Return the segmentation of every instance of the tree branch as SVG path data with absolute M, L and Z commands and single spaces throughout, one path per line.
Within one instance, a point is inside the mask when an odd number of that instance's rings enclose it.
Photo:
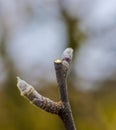
M 69 102 L 67 88 L 67 73 L 70 67 L 70 63 L 72 59 L 73 54 L 73 50 L 71 48 L 67 48 L 63 53 L 61 61 L 60 59 L 54 61 L 55 68 L 57 81 L 58 83 L 59 90 L 60 96 L 60 98 L 64 105 L 64 106 L 63 110 L 62 108 L 59 114 L 60 117 L 64 123 L 66 130 L 76 130 L 76 129 L 73 118 L 70 105 Z
M 57 81 L 59 88 L 59 92 L 61 101 L 63 102 L 67 102 L 68 101 L 68 97 L 66 84 L 66 80 L 64 70 L 64 68 L 61 60 L 57 59 L 59 60 L 55 60 L 54 62 L 56 74 Z
M 68 98 L 67 87 L 67 73 L 70 67 L 70 64 L 72 59 L 73 53 L 73 49 L 71 48 L 67 48 L 63 53 L 60 61 L 60 59 L 55 60 L 54 63 L 56 74 L 56 76 L 59 88 L 60 97 L 62 102 L 68 102 Z
M 54 61 L 55 70 L 56 72 L 56 76 L 58 84 L 60 97 L 60 101 L 59 102 L 55 102 L 50 99 L 45 97 L 41 95 L 30 85 L 23 80 L 21 80 L 18 76 L 17 78 L 18 82 L 17 85 L 20 91 L 22 96 L 24 96 L 28 99 L 35 105 L 48 112 L 59 115 L 59 116 L 62 120 L 66 129 L 67 130 L 76 130 L 76 129 L 73 118 L 70 105 L 69 102 L 67 88 L 67 77 L 68 71 L 70 67 L 70 63 L 72 59 L 73 54 L 73 50 L 71 48 L 67 48 L 63 53 L 63 54 L 61 58 L 62 59 L 58 59 Z
M 60 102 L 55 102 L 51 100 L 50 99 L 45 97 L 41 95 L 30 85 L 23 80 L 21 80 L 18 76 L 17 78 L 18 82 L 17 85 L 21 93 L 21 95 L 25 97 L 30 100 L 30 102 L 37 106 L 38 107 L 46 111 L 54 114 L 58 114 L 61 109 L 63 109 L 64 106 L 63 106 L 62 102 L 58 101 Z

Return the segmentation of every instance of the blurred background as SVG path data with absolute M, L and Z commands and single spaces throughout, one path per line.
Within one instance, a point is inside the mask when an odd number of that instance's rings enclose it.
M 64 49 L 71 46 L 74 50 L 74 56 L 68 80 L 68 87 L 69 97 L 76 125 L 79 130 L 116 130 L 116 64 L 116 0 L 41 0 L 0 0 L 0 129 L 5 130 L 46 130 L 48 129 L 55 130 L 65 129 L 60 119 L 55 115 L 50 114 L 32 105 L 21 96 L 16 86 L 16 76 L 20 77 L 32 85 L 43 95 L 57 101 L 59 100 L 58 89 L 55 74 L 53 61 L 61 56 Z

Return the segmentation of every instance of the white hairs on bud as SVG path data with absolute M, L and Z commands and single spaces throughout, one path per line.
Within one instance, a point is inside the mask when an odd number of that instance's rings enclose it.
M 73 49 L 72 48 L 69 48 L 65 49 L 62 55 L 62 61 L 67 61 L 69 64 L 71 62 L 73 55 Z

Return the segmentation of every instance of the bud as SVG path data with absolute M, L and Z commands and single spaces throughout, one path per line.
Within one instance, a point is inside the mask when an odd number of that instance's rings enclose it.
M 65 76 L 67 75 L 67 72 L 69 68 L 71 60 L 72 60 L 73 54 L 73 49 L 72 48 L 68 48 L 66 49 L 65 49 L 63 53 L 61 58 L 63 66 L 64 66 Z

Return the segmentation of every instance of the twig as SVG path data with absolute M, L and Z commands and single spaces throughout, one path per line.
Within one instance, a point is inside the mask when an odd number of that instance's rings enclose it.
M 65 88 L 66 84 L 66 80 L 65 76 L 66 76 L 64 73 L 64 68 L 61 60 L 57 59 L 59 60 L 55 60 L 54 63 L 56 74 L 57 81 L 59 88 L 59 92 L 61 101 L 63 102 L 67 102 L 68 101 L 67 88 L 66 86 Z
M 50 99 L 45 97 L 41 95 L 29 84 L 23 80 L 21 80 L 18 76 L 17 78 L 18 82 L 17 85 L 20 91 L 22 96 L 24 96 L 28 99 L 29 99 L 31 103 L 32 103 L 38 107 L 39 107 L 44 110 L 51 113 L 56 114 L 58 114 L 61 109 L 63 109 L 63 105 L 62 102 L 55 102 L 51 100 Z
M 55 66 L 56 76 L 59 88 L 60 97 L 62 102 L 63 102 L 64 106 L 64 109 L 61 109 L 61 113 L 60 111 L 59 115 L 64 123 L 66 130 L 76 130 L 76 129 L 73 118 L 69 102 L 67 88 L 67 73 L 69 69 L 71 60 L 72 60 L 73 50 L 71 48 L 67 48 L 64 52 L 62 56 L 62 59 L 55 60 L 54 64 Z
M 61 60 L 59 59 L 55 60 L 54 63 L 56 74 L 56 76 L 59 88 L 60 97 L 62 102 L 68 102 L 68 98 L 67 87 L 67 73 L 69 69 L 71 60 L 72 60 L 73 52 L 72 48 L 67 48 L 63 53 Z
M 59 102 L 55 102 L 50 99 L 43 96 L 38 93 L 31 85 L 27 83 L 23 80 L 18 77 L 17 78 L 18 82 L 17 84 L 18 88 L 20 91 L 22 96 L 24 96 L 32 102 L 30 103 L 32 103 L 38 107 L 48 112 L 59 115 L 63 122 L 66 129 L 67 130 L 76 130 L 75 124 L 74 123 L 72 114 L 69 102 L 67 88 L 67 74 L 69 69 L 70 63 L 72 59 L 73 51 L 71 48 L 67 48 L 63 53 L 61 60 L 59 59 L 55 60 L 54 62 L 56 74 L 57 81 L 58 83 L 60 96 L 60 100 Z

